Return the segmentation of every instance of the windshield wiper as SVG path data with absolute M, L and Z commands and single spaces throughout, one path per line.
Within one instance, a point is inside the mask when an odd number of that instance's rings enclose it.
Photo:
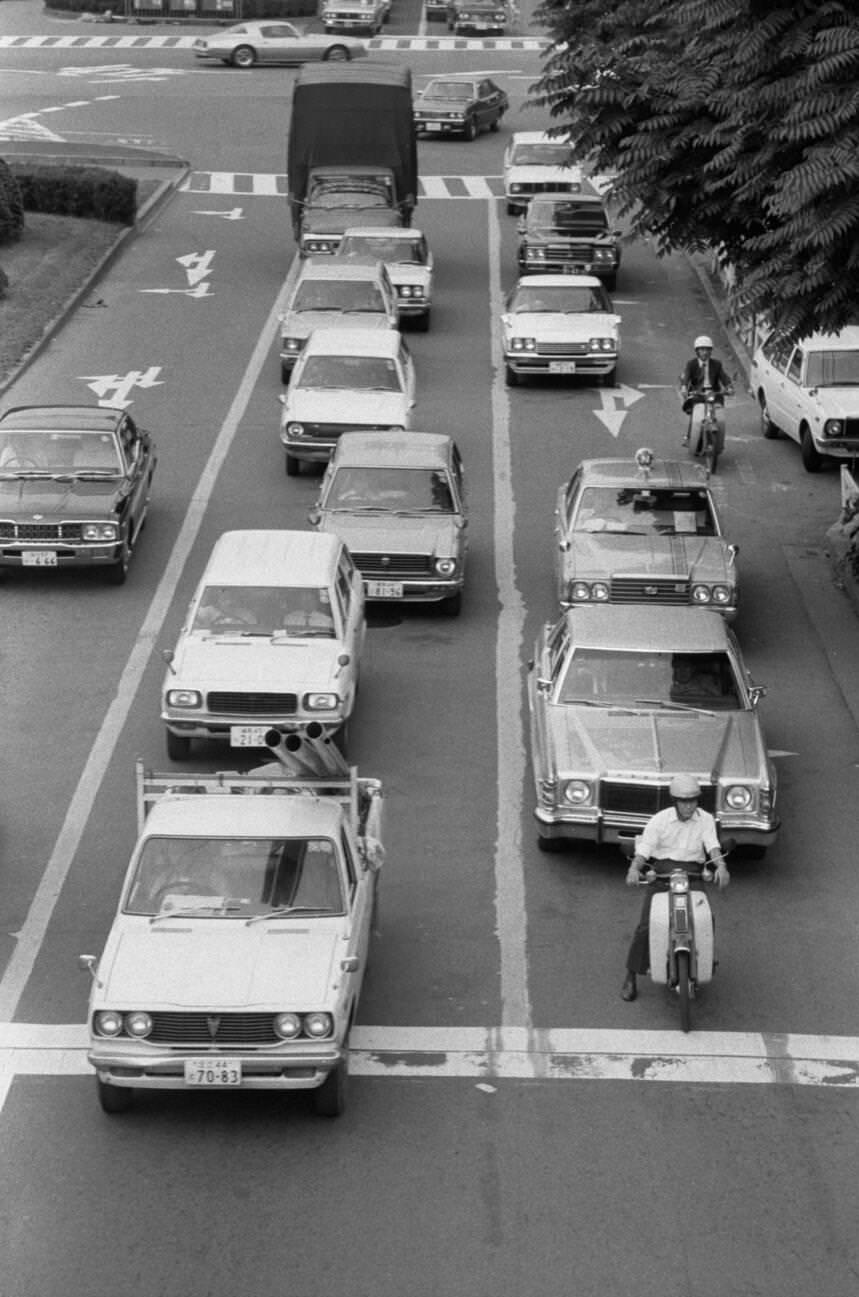
M 299 913 L 328 914 L 333 913 L 330 909 L 317 906 L 300 905 L 300 906 L 285 905 L 276 907 L 265 913 L 252 916 L 245 921 L 245 927 L 253 924 L 273 918 L 285 917 Z
M 715 712 L 709 709 L 692 704 L 660 699 L 635 699 L 635 706 L 654 706 L 661 709 L 690 712 L 715 717 Z

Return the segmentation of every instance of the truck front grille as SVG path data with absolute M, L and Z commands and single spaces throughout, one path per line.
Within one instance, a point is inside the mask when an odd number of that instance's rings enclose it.
M 207 708 L 210 714 L 239 716 L 266 717 L 294 714 L 297 710 L 297 695 L 292 693 L 234 692 L 220 691 L 209 693 L 207 697 Z

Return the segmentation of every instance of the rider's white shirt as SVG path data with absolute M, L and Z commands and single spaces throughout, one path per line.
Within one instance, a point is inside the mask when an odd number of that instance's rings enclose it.
M 682 862 L 704 862 L 706 851 L 719 853 L 720 849 L 714 817 L 699 807 L 688 820 L 680 820 L 675 807 L 671 806 L 657 813 L 648 821 L 636 844 L 637 853 L 649 859 L 670 859 Z

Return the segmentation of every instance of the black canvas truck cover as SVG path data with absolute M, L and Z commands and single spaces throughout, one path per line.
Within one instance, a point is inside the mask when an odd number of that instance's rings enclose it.
M 290 202 L 304 201 L 310 171 L 316 167 L 341 166 L 375 166 L 393 170 L 397 191 L 397 201 L 414 205 L 417 197 L 417 145 L 413 122 L 411 71 L 407 68 L 364 63 L 360 66 L 340 62 L 302 66 L 294 84 L 287 150 L 287 177 Z

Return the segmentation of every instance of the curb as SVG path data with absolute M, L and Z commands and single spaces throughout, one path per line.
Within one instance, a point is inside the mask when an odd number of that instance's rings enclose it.
M 53 339 L 67 319 L 77 308 L 101 277 L 117 258 L 131 239 L 141 234 L 169 200 L 190 171 L 190 164 L 185 161 L 176 161 L 176 174 L 163 181 L 137 211 L 134 225 L 121 229 L 112 245 L 104 254 L 83 282 L 70 296 L 57 313 L 44 328 L 41 335 L 0 382 L 0 395 L 6 392 Z M 140 166 L 171 166 L 163 158 L 157 161 L 133 162 L 133 168 Z M 117 165 L 130 166 L 128 156 L 117 161 Z

